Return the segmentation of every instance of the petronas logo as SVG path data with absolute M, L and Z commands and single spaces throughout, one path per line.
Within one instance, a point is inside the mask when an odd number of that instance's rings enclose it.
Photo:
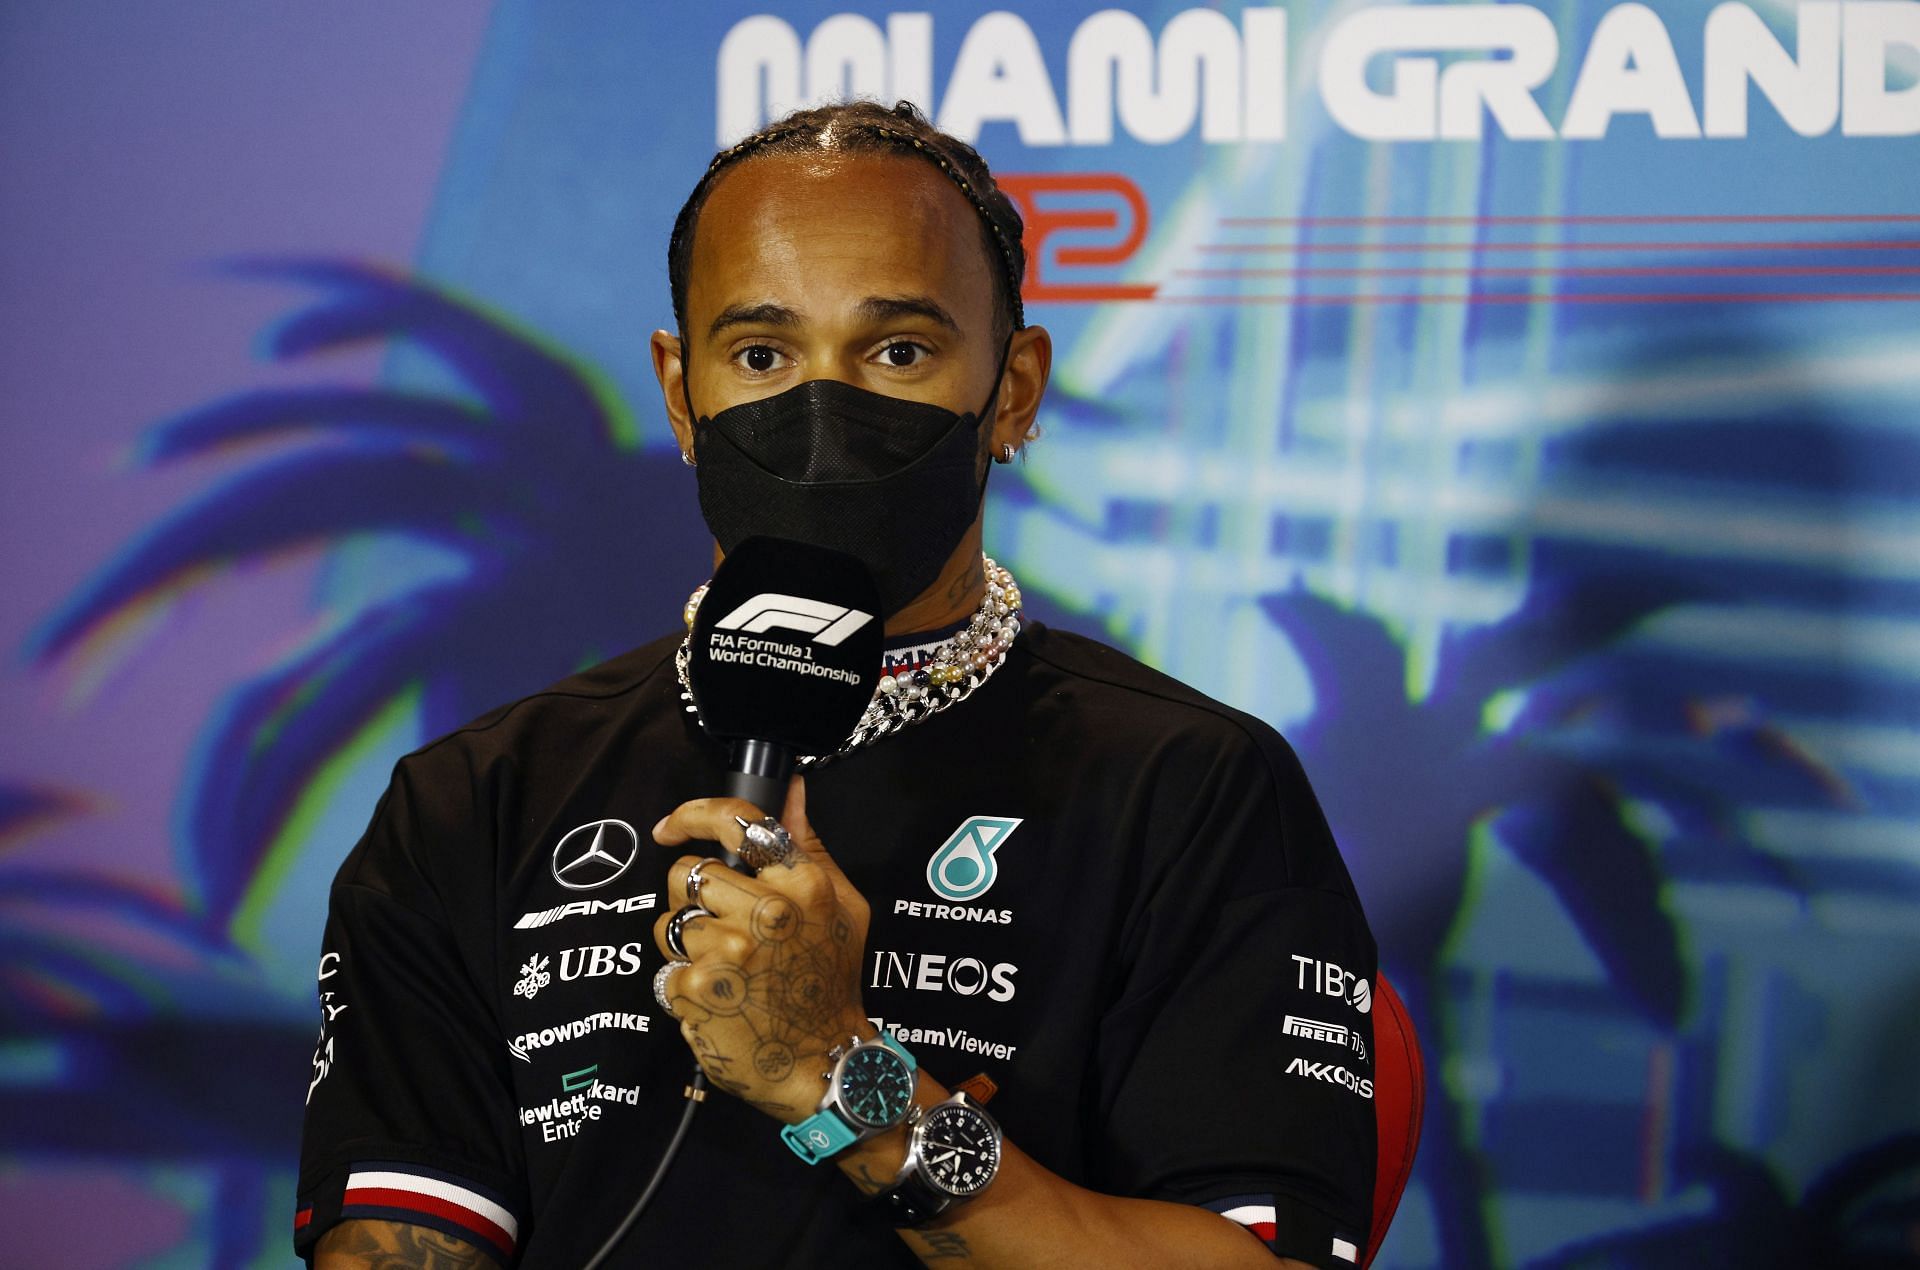
M 968 901 L 983 895 L 997 879 L 998 867 L 993 857 L 994 853 L 1023 821 L 1019 818 L 975 816 L 964 821 L 932 856 L 927 867 L 927 879 L 932 891 L 947 900 Z

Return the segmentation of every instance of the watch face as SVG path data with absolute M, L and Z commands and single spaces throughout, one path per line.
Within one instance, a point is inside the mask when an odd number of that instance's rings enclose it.
M 840 1107 L 865 1128 L 880 1128 L 898 1123 L 910 1109 L 915 1083 L 914 1073 L 900 1056 L 888 1049 L 876 1046 L 855 1049 L 845 1061 L 840 1078 Z
M 986 1186 L 995 1175 L 1000 1153 L 998 1129 L 988 1117 L 973 1108 L 945 1103 L 929 1111 L 920 1126 L 922 1172 L 936 1187 L 956 1196 L 970 1196 Z

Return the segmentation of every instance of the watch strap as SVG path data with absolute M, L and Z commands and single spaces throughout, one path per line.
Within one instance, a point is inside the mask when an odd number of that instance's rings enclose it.
M 917 1062 L 912 1054 L 883 1029 L 877 1035 L 876 1040 L 902 1058 L 910 1071 L 917 1070 Z
M 956 1202 L 956 1197 L 933 1187 L 915 1171 L 910 1171 L 878 1199 L 885 1204 L 890 1221 L 897 1227 L 917 1226 L 938 1216 Z
M 859 1140 L 860 1135 L 831 1106 L 798 1123 L 782 1127 L 781 1138 L 798 1157 L 808 1164 L 816 1164 Z
M 861 1131 L 836 1110 L 838 1077 L 844 1058 L 835 1067 L 821 1109 L 804 1121 L 781 1128 L 781 1138 L 798 1157 L 809 1164 L 816 1164 L 864 1138 L 883 1132 L 892 1125 Z M 853 1049 L 878 1043 L 901 1058 L 910 1072 L 917 1071 L 917 1061 L 903 1046 L 882 1030 L 875 1039 L 857 1042 Z M 910 1108 L 902 1110 L 902 1119 Z

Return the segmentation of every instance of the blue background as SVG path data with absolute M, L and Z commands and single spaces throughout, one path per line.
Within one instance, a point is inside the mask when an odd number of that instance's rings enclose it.
M 1041 262 L 1047 282 L 1156 287 L 1151 300 L 1029 302 L 1057 344 L 1043 439 L 992 483 L 987 539 L 1041 617 L 1096 634 L 1283 729 L 1300 750 L 1344 846 L 1393 979 L 1419 1018 L 1433 1080 L 1422 1161 L 1380 1265 L 1710 1265 L 1920 1258 L 1920 140 L 1794 134 L 1757 92 L 1743 139 L 1662 139 L 1630 112 L 1594 141 L 1365 142 L 1336 128 L 1318 102 L 1318 42 L 1360 4 L 1291 3 L 1286 141 L 1138 143 L 1030 147 L 1004 122 L 977 139 L 1002 174 L 1120 174 L 1151 208 L 1145 245 L 1113 268 Z M 672 215 L 716 143 L 716 50 L 751 7 L 500 0 L 489 6 L 16 3 L 0 8 L 0 427 L 0 1192 L 9 1264 L 80 1266 L 284 1265 L 325 886 L 401 753 L 473 715 L 671 628 L 707 561 L 704 535 L 645 361 L 647 332 L 670 322 L 662 258 Z M 1557 122 L 1604 3 L 1553 2 L 1561 58 L 1537 98 Z M 1019 4 L 1064 106 L 1068 41 L 1095 4 Z M 1657 2 L 1698 111 L 1706 6 Z M 983 5 L 932 9 L 936 97 Z M 785 4 L 799 41 L 830 14 L 883 8 Z M 1752 6 L 1792 49 L 1794 4 Z M 1891 58 L 1887 87 L 1912 85 L 1920 49 Z M 1133 5 L 1156 33 L 1179 6 Z

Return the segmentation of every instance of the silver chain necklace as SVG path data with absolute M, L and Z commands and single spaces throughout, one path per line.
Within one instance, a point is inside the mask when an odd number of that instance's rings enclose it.
M 962 702 L 983 685 L 1003 663 L 1022 626 L 1021 593 L 1011 573 L 983 554 L 982 560 L 987 583 L 981 604 L 964 628 L 937 646 L 928 666 L 898 675 L 884 672 L 870 703 L 842 746 L 827 755 L 802 756 L 797 763 L 803 768 L 830 761 Z M 689 597 L 682 614 L 689 631 L 675 654 L 675 670 L 685 711 L 697 714 L 688 674 L 691 628 L 708 587 L 704 583 Z

